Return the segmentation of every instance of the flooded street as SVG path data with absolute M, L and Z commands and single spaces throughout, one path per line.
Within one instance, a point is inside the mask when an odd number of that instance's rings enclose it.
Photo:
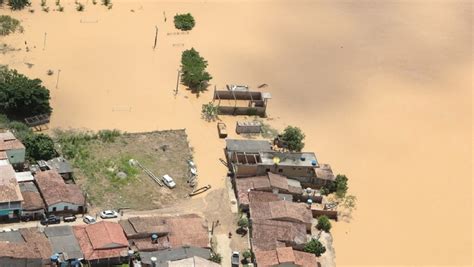
M 468 1 L 433 2 L 319 1 L 179 1 L 122 1 L 115 1 L 111 10 L 99 5 L 85 4 L 85 12 L 77 12 L 72 1 L 63 3 L 65 12 L 42 12 L 38 2 L 33 4 L 34 12 L 12 12 L 3 7 L 0 12 L 22 20 L 25 32 L 1 38 L 0 42 L 23 50 L 0 55 L 0 62 L 29 76 L 40 78 L 51 91 L 53 111 L 51 127 L 93 129 L 114 128 L 130 132 L 186 128 L 200 173 L 200 184 L 210 184 L 215 188 L 224 187 L 225 168 L 218 160 L 223 157 L 224 141 L 217 136 L 216 124 L 201 120 L 201 105 L 211 101 L 214 87 L 222 88 L 228 83 L 247 84 L 254 88 L 263 83 L 270 85 L 265 90 L 272 94 L 268 109 L 268 123 L 281 130 L 288 125 L 300 126 L 306 135 L 306 150 L 315 152 L 322 163 L 330 163 L 334 171 L 349 176 L 349 192 L 357 197 L 357 208 L 350 222 L 336 222 L 333 231 L 337 266 L 398 265 L 471 265 L 472 259 L 472 76 L 472 7 Z M 209 90 L 197 97 L 181 86 L 175 92 L 181 52 L 193 46 L 209 63 L 208 69 L 213 77 Z M 191 12 L 196 19 L 196 27 L 188 34 L 176 34 L 171 17 L 178 12 Z M 234 132 L 235 122 L 244 118 L 222 117 L 230 132 Z M 157 49 L 152 50 L 156 25 L 159 29 Z M 50 77 L 46 73 L 48 68 L 55 71 Z

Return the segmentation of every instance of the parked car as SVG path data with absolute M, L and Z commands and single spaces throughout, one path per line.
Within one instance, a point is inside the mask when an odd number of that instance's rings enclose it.
M 93 217 L 89 215 L 85 215 L 83 219 L 83 221 L 87 224 L 92 224 L 96 223 L 96 219 Z
M 103 219 L 116 218 L 118 217 L 118 213 L 114 210 L 105 210 L 100 213 L 100 217 Z
M 166 174 L 162 177 L 162 180 L 166 186 L 167 185 L 169 188 L 173 188 L 176 187 L 176 183 L 174 182 L 173 178 Z
M 231 266 L 234 267 L 239 267 L 240 265 L 240 253 L 236 251 L 234 251 L 233 253 L 232 251 L 231 262 Z
M 186 161 L 188 162 L 188 164 L 191 174 L 195 176 L 197 175 L 197 169 L 195 163 L 191 160 Z
M 60 218 L 54 215 L 50 215 L 50 216 L 44 218 L 39 222 L 43 225 L 58 224 L 60 223 Z
M 71 214 L 63 216 L 63 221 L 66 222 L 73 222 L 77 220 L 75 219 L 77 219 L 75 215 Z

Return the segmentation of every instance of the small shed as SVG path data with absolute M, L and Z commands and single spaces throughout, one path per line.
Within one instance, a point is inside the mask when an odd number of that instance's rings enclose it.
M 261 122 L 257 121 L 240 121 L 236 123 L 236 130 L 237 134 L 246 133 L 260 133 L 261 131 L 262 126 Z

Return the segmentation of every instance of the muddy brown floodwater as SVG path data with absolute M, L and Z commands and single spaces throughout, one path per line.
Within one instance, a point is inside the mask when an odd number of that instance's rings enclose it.
M 472 258 L 472 109 L 472 7 L 469 1 L 182 1 L 115 1 L 112 10 L 85 1 L 85 12 L 76 12 L 73 1 L 63 2 L 64 13 L 53 11 L 53 1 L 48 1 L 51 11 L 47 13 L 41 11 L 38 1 L 33 1 L 34 12 L 12 12 L 3 7 L 0 12 L 21 19 L 25 29 L 24 33 L 3 37 L 1 41 L 23 50 L 0 55 L 0 62 L 31 76 L 41 78 L 51 91 L 54 111 L 51 126 L 95 129 L 112 128 L 133 132 L 186 127 L 199 166 L 200 183 L 222 188 L 226 169 L 217 160 L 223 156 L 224 141 L 217 139 L 216 125 L 200 119 L 201 105 L 211 100 L 213 85 L 221 87 L 228 83 L 243 83 L 254 87 L 265 82 L 273 97 L 269 105 L 269 122 L 280 130 L 289 124 L 301 127 L 306 134 L 306 149 L 316 152 L 321 163 L 330 163 L 336 172 L 346 174 L 350 179 L 350 193 L 356 195 L 358 207 L 350 223 L 337 222 L 333 230 L 338 266 L 361 265 L 472 265 Z M 197 98 L 180 85 L 178 94 L 174 96 L 181 51 L 194 46 L 209 62 L 209 71 L 214 77 L 209 91 Z M 175 35 L 171 17 L 178 12 L 192 12 L 198 24 L 188 35 Z M 157 49 L 152 50 L 156 25 L 159 29 Z M 232 132 L 236 118 L 224 118 Z M 48 69 L 55 70 L 54 76 L 45 75 Z M 25 52 L 25 41 L 30 51 Z

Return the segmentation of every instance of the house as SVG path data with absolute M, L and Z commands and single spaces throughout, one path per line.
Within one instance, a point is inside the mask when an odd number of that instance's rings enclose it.
M 226 139 L 226 155 L 229 169 L 233 173 L 235 178 L 239 178 L 257 176 L 262 176 L 269 172 L 279 174 L 299 181 L 303 186 L 316 187 L 318 188 L 334 180 L 334 175 L 331 176 L 332 171 L 329 165 L 325 164 L 321 170 L 315 154 L 311 152 L 281 152 L 271 150 L 271 144 L 265 145 L 265 141 L 247 140 L 238 140 Z
M 75 226 L 73 228 L 74 234 L 84 255 L 84 260 L 91 266 L 104 266 L 119 265 L 128 262 L 128 242 L 125 236 L 122 228 L 118 223 L 102 221 L 95 224 Z
M 123 229 L 127 237 L 132 248 L 139 251 L 151 251 L 162 250 L 170 248 L 172 249 L 187 246 L 202 248 L 210 248 L 210 240 L 207 221 L 196 214 L 183 215 L 170 217 L 149 216 L 151 217 L 133 217 L 119 222 Z
M 0 217 L 6 219 L 19 218 L 22 209 L 22 205 L 23 197 L 22 197 L 18 183 L 15 177 L 15 172 L 12 165 L 8 165 L 0 166 Z
M 85 198 L 78 185 L 72 184 L 66 184 L 61 176 L 55 170 L 47 170 L 49 171 L 36 172 L 35 179 L 41 195 L 44 200 L 47 212 L 52 213 L 58 212 L 77 213 L 85 212 Z
M 155 263 L 157 267 L 176 266 L 182 260 L 187 260 L 191 258 L 207 259 L 211 257 L 210 248 L 201 248 L 189 246 L 177 248 L 172 249 L 170 248 L 162 250 L 155 251 L 149 252 L 140 252 L 141 261 L 143 266 L 152 266 L 152 257 L 157 258 Z M 175 265 L 170 265 L 171 262 Z M 194 266 L 192 265 L 184 265 L 187 266 Z
M 17 231 L 5 232 L 0 233 L 0 266 L 20 266 L 37 267 L 46 266 L 50 261 L 50 257 L 52 254 L 52 248 L 45 235 L 35 228 L 24 228 Z
M 255 257 L 256 263 L 258 267 L 279 267 L 277 266 L 286 267 L 319 267 L 317 257 L 313 254 L 294 250 L 290 247 L 280 247 L 273 250 L 265 251 L 255 251 Z
M 305 225 L 301 223 L 290 222 L 286 221 L 266 220 L 252 220 L 252 230 L 251 243 L 253 251 L 264 250 L 272 250 L 278 247 L 285 247 L 290 246 L 296 249 L 303 249 L 308 240 L 307 229 Z
M 168 267 L 216 267 L 220 267 L 221 265 L 204 258 L 203 258 L 195 256 L 190 258 L 174 261 L 172 261 L 168 263 Z
M 270 93 L 255 92 L 244 90 L 218 90 L 214 89 L 213 102 L 217 102 L 219 114 L 232 115 L 257 115 L 262 117 L 266 117 L 266 109 L 268 104 L 268 100 L 272 98 Z
M 248 210 L 249 204 L 249 199 L 248 195 L 250 191 L 259 191 L 272 192 L 278 195 L 283 199 L 284 198 L 290 200 L 296 199 L 300 199 L 302 194 L 303 194 L 303 190 L 299 181 L 287 178 L 281 175 L 271 173 L 267 173 L 267 175 L 244 178 L 239 179 L 235 179 L 235 188 L 236 194 L 240 208 L 245 211 Z M 289 198 L 285 197 L 290 194 Z
M 44 217 L 45 206 L 40 194 L 36 186 L 33 182 L 25 182 L 19 184 L 20 190 L 23 197 L 21 217 L 30 220 L 35 220 L 40 219 Z
M 44 233 L 48 240 L 51 245 L 53 253 L 61 254 L 63 259 L 67 261 L 84 258 L 84 255 L 81 250 L 79 243 L 74 234 L 73 228 L 69 225 L 65 225 L 61 226 L 48 227 L 44 228 Z
M 24 164 L 25 158 L 25 146 L 9 131 L 4 132 L 0 132 L 0 159 L 8 159 L 10 163 L 15 166 Z
M 46 164 L 49 170 L 53 170 L 60 174 L 63 178 L 67 180 L 72 178 L 73 170 L 73 169 L 71 165 L 67 160 L 62 157 L 57 157 L 47 161 Z

